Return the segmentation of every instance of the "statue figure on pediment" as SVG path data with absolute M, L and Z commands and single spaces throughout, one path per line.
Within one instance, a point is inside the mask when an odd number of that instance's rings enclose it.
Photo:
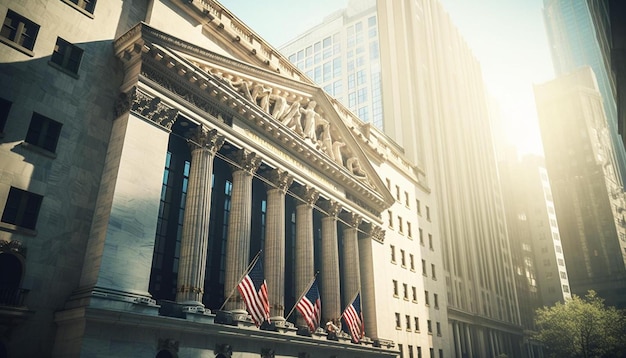
M 320 137 L 321 144 L 321 148 L 330 158 L 334 160 L 334 153 L 332 149 L 332 138 L 330 132 L 330 125 L 327 121 L 326 124 L 323 124 L 323 128 Z
M 299 101 L 294 101 L 280 118 L 275 118 L 280 120 L 282 124 L 283 124 L 289 128 L 295 130 L 296 133 L 302 136 L 304 132 L 303 131 L 301 121 L 301 106 Z
M 254 101 L 251 95 L 250 89 L 250 85 L 247 81 L 242 78 L 234 79 L 227 79 L 225 76 L 224 78 L 231 86 L 233 88 L 243 94 L 245 98 L 251 101 Z
M 333 160 L 334 159 L 337 164 L 342 165 L 343 165 L 343 159 L 341 151 L 341 148 L 345 146 L 347 144 L 339 140 L 337 140 L 332 143 Z
M 367 176 L 365 172 L 361 166 L 359 160 L 354 156 L 347 159 L 346 164 L 347 169 L 356 177 L 359 179 L 363 179 L 363 180 L 367 179 Z
M 271 114 L 272 117 L 277 120 L 280 120 L 282 116 L 286 114 L 289 107 L 289 106 L 285 97 L 275 94 L 271 94 L 269 98 L 274 102 L 273 108 Z
M 303 116 L 304 132 L 304 138 L 310 138 L 314 143 L 316 142 L 315 125 L 315 116 L 320 116 L 315 112 L 316 102 L 314 101 L 310 101 L 306 108 L 300 108 L 300 111 Z
M 269 109 L 270 97 L 272 89 L 264 86 L 263 84 L 258 84 L 253 87 L 251 95 L 253 101 L 264 111 L 269 114 Z

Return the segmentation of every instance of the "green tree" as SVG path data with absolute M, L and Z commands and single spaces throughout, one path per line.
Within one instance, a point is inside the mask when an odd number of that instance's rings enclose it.
M 599 357 L 626 357 L 626 317 L 623 311 L 618 310 L 614 307 L 606 307 L 603 300 L 593 291 L 589 291 L 584 299 L 574 295 L 572 299 L 562 303 L 557 303 L 551 307 L 544 307 L 536 310 L 535 322 L 538 330 L 535 338 L 544 344 L 550 357 L 582 357 L 586 358 Z

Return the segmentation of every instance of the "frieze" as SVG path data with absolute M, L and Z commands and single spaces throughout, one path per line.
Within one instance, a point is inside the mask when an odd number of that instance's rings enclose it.
M 178 111 L 177 110 L 162 103 L 160 97 L 151 97 L 140 91 L 135 86 L 126 94 L 125 99 L 130 100 L 130 111 L 140 115 L 170 130 L 178 115 Z
M 166 77 L 162 71 L 155 70 L 149 66 L 142 66 L 142 75 L 158 84 L 158 85 L 179 96 L 197 108 L 209 114 L 213 117 L 230 126 L 232 126 L 232 116 L 222 113 L 216 106 L 205 99 L 193 93 L 189 88 L 185 88 L 178 80 Z

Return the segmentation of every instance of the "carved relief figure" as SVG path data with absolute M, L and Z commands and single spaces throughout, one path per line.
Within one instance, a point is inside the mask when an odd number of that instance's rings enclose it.
M 333 158 L 337 164 L 343 166 L 343 159 L 341 151 L 341 148 L 345 146 L 346 144 L 341 141 L 337 140 L 331 144 L 333 145 L 332 146 Z
M 306 108 L 300 108 L 300 112 L 303 116 L 304 130 L 304 134 L 305 138 L 309 138 L 316 142 L 315 127 L 315 115 L 320 116 L 315 112 L 316 102 L 314 101 L 310 101 Z
M 251 95 L 252 99 L 261 109 L 267 113 L 269 113 L 269 100 L 271 93 L 272 89 L 260 84 L 256 84 L 253 88 Z

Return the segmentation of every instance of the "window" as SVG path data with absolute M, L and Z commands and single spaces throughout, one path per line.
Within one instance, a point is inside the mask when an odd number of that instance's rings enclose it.
M 567 279 L 567 277 L 566 272 L 562 271 L 560 271 L 560 275 L 561 279 Z
M 437 336 L 441 336 L 442 335 L 441 332 L 441 326 L 440 322 L 436 322 L 436 330 Z
M 562 285 L 563 291 L 563 292 L 568 293 L 570 293 L 569 288 L 569 286 L 567 285 Z
M 430 210 L 429 206 L 426 206 L 426 217 L 428 221 L 431 221 Z
M 84 10 L 89 13 L 93 14 L 95 8 L 96 2 L 96 0 L 62 0 L 65 2 L 74 4 L 76 8 L 77 7 Z
M 396 327 L 396 329 L 401 329 L 401 322 L 400 315 L 399 313 L 395 313 Z
M 392 283 L 393 281 L 393 293 L 394 297 L 398 297 L 398 284 L 397 280 L 393 280 Z
M 400 353 L 399 357 L 402 358 L 404 358 L 403 346 L 402 344 L 398 344 L 398 348 Z
M 432 324 L 431 320 L 427 320 L 427 329 L 429 334 L 432 334 Z
M 399 233 L 403 234 L 403 221 L 402 217 L 398 216 L 398 229 Z
M 391 228 L 393 228 L 393 215 L 392 211 L 388 210 L 388 214 L 389 218 L 388 216 L 389 226 Z
M 429 306 L 429 292 L 427 291 L 425 291 L 425 305 L 428 306 Z M 430 329 L 429 330 L 430 332 Z
M 408 300 L 408 286 L 405 282 L 403 285 L 403 296 L 405 300 Z
M 409 255 L 410 261 L 410 268 L 413 272 L 415 270 L 414 263 L 414 255 L 412 254 Z
M 400 249 L 402 250 L 400 250 L 401 256 L 401 263 L 402 267 L 405 267 L 406 265 L 405 254 L 405 250 Z
M 419 317 L 414 317 L 414 328 L 417 332 L 418 331 L 420 330 L 419 323 Z M 418 350 L 419 352 L 419 347 Z
M 413 347 L 412 345 L 408 345 L 409 358 L 414 358 Z
M 424 276 L 427 276 L 427 270 L 426 261 L 423 259 L 421 260 L 422 264 L 422 272 Z
M 422 228 L 419 228 L 419 236 L 420 244 L 423 246 L 424 245 L 423 230 Z
M 437 310 L 439 307 L 438 296 L 439 295 L 435 293 L 434 296 L 434 306 Z
M 420 346 L 418 346 L 417 349 L 417 358 L 422 358 L 422 350 Z
M 0 132 L 1 134 L 4 130 L 10 111 L 12 103 L 12 102 L 2 98 L 0 98 Z
M 33 113 L 28 131 L 26 135 L 25 142 L 42 148 L 53 153 L 56 151 L 57 144 L 61 129 L 62 124 L 37 113 Z
M 24 17 L 8 9 L 4 22 L 0 31 L 0 37 L 1 37 L 9 41 L 11 45 L 16 45 L 27 50 L 32 51 L 34 47 L 35 42 L 40 26 Z
M 405 315 L 406 324 L 406 328 L 407 330 L 411 330 L 411 317 L 409 315 Z
M 559 258 L 557 261 L 558 261 L 558 265 L 561 266 L 565 266 L 564 261 L 564 260 Z
M 404 193 L 405 199 L 405 203 L 406 207 L 409 207 L 410 206 L 409 201 L 409 194 L 406 190 Z
M 390 245 L 391 253 L 391 262 L 394 263 L 396 262 L 395 247 L 394 245 Z
M 412 300 L 415 302 L 417 302 L 417 291 L 416 287 L 413 286 L 412 289 Z
M 407 236 L 410 238 L 412 238 L 412 228 L 411 223 L 407 221 L 406 226 L 407 224 Z
M 436 275 L 436 271 L 435 266 L 434 264 L 431 264 L 431 269 L 432 279 L 436 280 L 437 279 Z
M 54 50 L 50 60 L 51 62 L 68 71 L 77 75 L 80 64 L 83 52 L 83 50 L 78 47 L 59 37 L 57 39 Z
M 419 216 L 421 216 L 421 204 L 420 200 L 416 199 L 416 209 Z
M 398 200 L 399 202 L 400 198 L 400 188 L 397 184 L 395 187 L 396 193 L 396 200 Z
M 5 223 L 11 224 L 28 229 L 34 230 L 36 226 L 38 216 L 43 196 L 23 190 L 11 186 L 3 213 L 1 221 Z
M 434 250 L 433 242 L 433 238 L 432 234 L 429 233 L 428 235 L 429 247 L 430 250 Z

